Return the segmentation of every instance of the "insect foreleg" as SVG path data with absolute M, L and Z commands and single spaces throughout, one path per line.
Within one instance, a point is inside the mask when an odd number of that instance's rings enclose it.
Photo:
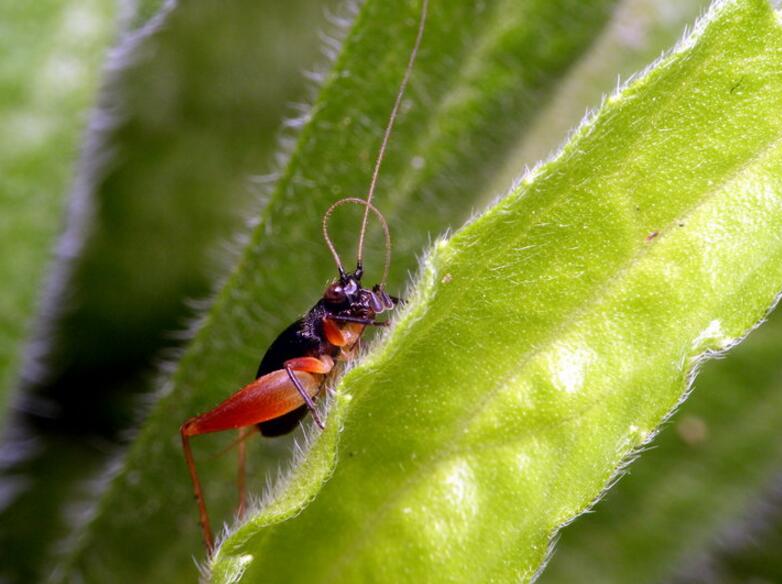
M 388 326 L 388 321 L 379 321 L 372 319 L 357 317 L 338 315 L 329 315 L 324 319 L 339 322 L 347 322 L 365 325 L 368 326 Z

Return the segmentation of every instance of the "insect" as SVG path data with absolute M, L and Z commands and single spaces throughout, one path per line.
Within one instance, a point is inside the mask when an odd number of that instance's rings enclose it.
M 391 243 L 389 228 L 381 212 L 371 203 L 382 162 L 422 38 L 427 14 L 428 0 L 422 0 L 417 35 L 383 137 L 374 167 L 366 199 L 346 198 L 333 203 L 323 216 L 323 237 L 338 267 L 338 278 L 327 287 L 322 297 L 306 314 L 283 331 L 269 347 L 262 359 L 254 381 L 243 387 L 213 409 L 187 420 L 180 429 L 184 455 L 193 485 L 204 542 L 208 553 L 213 550 L 213 538 L 208 514 L 190 443 L 192 436 L 235 429 L 239 431 L 239 501 L 238 516 L 243 512 L 245 495 L 244 463 L 245 457 L 244 440 L 257 428 L 263 436 L 278 436 L 291 432 L 309 411 L 321 430 L 324 425 L 315 407 L 315 401 L 323 391 L 329 376 L 335 371 L 335 362 L 350 360 L 357 352 L 360 338 L 366 327 L 387 325 L 388 321 L 377 320 L 377 315 L 393 309 L 401 301 L 385 292 L 384 287 L 390 265 Z M 328 221 L 334 210 L 345 203 L 362 205 L 364 209 L 358 240 L 356 269 L 350 273 L 346 271 L 328 232 Z M 362 286 L 364 241 L 370 211 L 378 219 L 384 232 L 386 253 L 383 279 L 370 289 Z

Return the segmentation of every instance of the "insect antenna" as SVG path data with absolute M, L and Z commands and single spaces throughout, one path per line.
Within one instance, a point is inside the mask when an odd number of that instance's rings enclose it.
M 351 197 L 339 200 L 332 204 L 327 210 L 324 215 L 322 223 L 323 236 L 329 249 L 333 256 L 341 277 L 346 278 L 346 273 L 339 255 L 328 233 L 328 221 L 334 210 L 338 207 L 348 203 L 361 205 L 366 208 L 365 214 L 368 214 L 370 210 L 374 213 L 380 222 L 384 233 L 385 243 L 385 259 L 383 276 L 380 282 L 381 288 L 385 283 L 389 272 L 391 256 L 391 242 L 390 231 L 387 222 L 381 212 L 373 205 L 365 200 L 360 198 Z M 360 279 L 361 275 L 360 261 L 356 276 Z
M 356 272 L 360 275 L 363 271 L 363 251 L 368 217 L 370 210 L 377 210 L 371 205 L 379 173 L 393 126 L 397 117 L 403 96 L 410 77 L 423 35 L 428 7 L 428 0 L 422 0 L 419 24 L 416 39 L 401 83 L 388 121 L 375 164 L 366 199 L 366 206 L 363 216 L 358 243 L 357 254 L 357 265 Z M 390 245 L 387 245 L 387 256 L 390 255 Z M 344 270 L 340 269 L 341 275 Z

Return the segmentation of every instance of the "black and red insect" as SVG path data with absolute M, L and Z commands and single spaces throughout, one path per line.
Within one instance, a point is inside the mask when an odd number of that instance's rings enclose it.
M 213 547 L 213 538 L 202 489 L 190 445 L 190 438 L 198 435 L 235 429 L 239 429 L 239 515 L 244 509 L 244 439 L 256 428 L 265 436 L 277 436 L 291 432 L 309 411 L 320 428 L 324 427 L 315 405 L 327 384 L 337 362 L 349 360 L 357 353 L 361 336 L 367 326 L 384 326 L 388 321 L 377 320 L 378 315 L 394 308 L 400 301 L 383 290 L 389 267 L 391 246 L 389 229 L 383 215 L 371 204 L 379 172 L 394 122 L 423 36 L 428 0 L 422 0 L 421 14 L 416 38 L 378 153 L 366 199 L 348 198 L 337 201 L 323 215 L 323 235 L 338 267 L 339 277 L 327 287 L 322 297 L 306 314 L 283 331 L 269 347 L 262 359 L 254 381 L 245 386 L 210 411 L 187 420 L 180 428 L 184 454 L 193 484 L 205 545 L 209 553 Z M 357 204 L 365 207 L 358 240 L 356 269 L 351 272 L 346 272 L 328 233 L 328 220 L 334 210 L 344 204 Z M 383 279 L 371 289 L 362 286 L 364 240 L 370 211 L 378 218 L 385 234 L 386 254 Z

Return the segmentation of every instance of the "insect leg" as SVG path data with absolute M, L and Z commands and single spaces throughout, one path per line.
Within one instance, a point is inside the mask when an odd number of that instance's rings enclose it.
M 388 326 L 389 322 L 387 321 L 379 321 L 372 319 L 357 317 L 338 315 L 330 315 L 324 318 L 328 320 L 340 322 L 347 322 L 361 324 L 368 326 Z
M 193 485 L 195 499 L 196 499 L 199 511 L 199 520 L 205 545 L 207 549 L 208 554 L 211 554 L 213 547 L 213 540 L 208 513 L 206 507 L 200 480 L 197 473 L 194 460 L 189 442 L 189 437 L 184 430 L 184 425 L 180 431 L 183 447 L 184 454 Z
M 237 483 L 238 495 L 239 501 L 237 509 L 237 516 L 241 518 L 243 516 L 246 503 L 246 438 L 250 436 L 254 427 L 239 428 L 238 432 L 238 460 Z
M 197 472 L 190 444 L 190 437 L 198 435 L 251 426 L 261 422 L 279 417 L 301 406 L 302 402 L 300 387 L 309 395 L 315 395 L 320 388 L 322 376 L 312 372 L 301 371 L 294 375 L 299 384 L 292 384 L 287 371 L 280 369 L 264 375 L 235 393 L 212 410 L 190 419 L 183 424 L 180 431 L 185 459 L 193 485 L 194 494 L 199 510 L 199 519 L 207 551 L 211 553 L 213 546 L 213 538 L 201 484 Z
M 323 318 L 323 329 L 327 340 L 333 345 L 341 349 L 339 357 L 342 360 L 349 360 L 357 353 L 359 346 L 360 336 L 364 327 L 361 323 L 352 323 L 344 328 L 339 327 L 331 316 L 327 316 Z M 333 394 L 329 388 L 329 395 Z
M 327 374 L 333 367 L 333 362 L 330 357 L 325 355 L 320 358 L 310 357 L 305 357 L 290 359 L 284 363 L 284 367 L 291 381 L 299 392 L 302 398 L 313 416 L 313 418 L 322 431 L 325 427 L 308 392 L 303 387 L 293 371 L 301 371 L 320 374 Z

